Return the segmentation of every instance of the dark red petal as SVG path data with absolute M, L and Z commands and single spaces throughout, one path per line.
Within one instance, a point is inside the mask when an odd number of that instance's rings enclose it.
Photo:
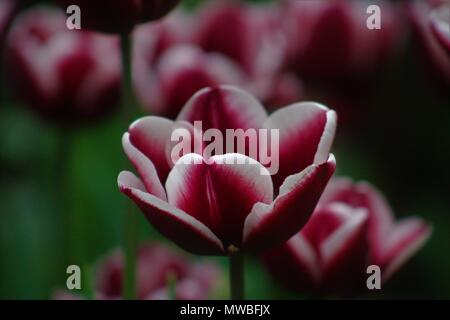
M 206 54 L 199 49 L 193 46 L 184 45 L 175 47 L 167 51 L 161 58 L 156 68 L 158 80 L 159 90 L 156 94 L 161 96 L 159 99 L 160 106 L 156 106 L 164 115 L 170 118 L 175 118 L 184 106 L 193 95 L 200 90 L 206 87 L 213 87 L 224 84 L 243 85 L 243 75 L 240 69 L 231 61 L 222 56 L 214 54 Z
M 172 166 L 167 154 L 167 149 L 170 145 L 171 136 L 175 124 L 173 121 L 163 118 L 152 116 L 148 116 L 139 119 L 132 124 L 129 129 L 129 139 L 134 146 L 148 158 L 151 160 L 155 167 L 161 181 L 165 181 L 166 178 Z
M 318 286 L 320 280 L 321 268 L 317 254 L 313 247 L 310 244 L 301 234 L 295 234 L 289 241 L 282 245 L 274 248 L 263 254 L 262 258 L 271 275 L 286 287 L 298 292 L 303 293 L 315 290 Z
M 207 163 L 200 155 L 190 154 L 180 159 L 168 176 L 166 187 L 169 203 L 174 206 L 186 212 L 206 225 L 222 240 L 225 248 L 231 245 L 240 248 L 241 246 L 244 221 L 256 202 L 270 203 L 273 198 L 273 188 L 270 176 L 266 169 L 259 163 L 241 154 L 229 154 L 211 157 Z
M 146 192 L 147 192 L 161 199 L 162 200 L 166 200 L 166 194 L 164 188 L 159 179 L 154 165 L 151 160 L 147 158 L 147 157 L 131 144 L 128 133 L 125 133 L 122 139 L 123 148 L 127 156 L 133 164 L 140 176 L 145 186 Z
M 273 178 L 276 189 L 281 185 L 288 176 L 300 172 L 312 164 L 320 164 L 327 161 L 333 140 L 336 128 L 336 116 L 335 112 L 319 104 L 310 102 L 298 103 L 281 109 L 272 114 L 265 123 L 264 128 L 279 130 L 279 171 Z
M 262 128 L 263 124 L 266 119 L 266 113 L 263 107 L 254 97 L 243 91 L 235 87 L 229 86 L 222 86 L 213 88 L 206 88 L 200 91 L 191 98 L 185 106 L 176 120 L 185 120 L 194 123 L 194 121 L 202 121 L 202 127 L 205 131 L 211 128 L 219 129 L 225 137 L 226 129 L 241 129 L 246 130 L 252 128 L 257 129 Z
M 244 248 L 254 250 L 266 249 L 286 241 L 302 228 L 306 223 L 311 215 L 324 189 L 335 170 L 335 158 L 331 154 L 328 161 L 322 164 L 309 166 L 300 173 L 288 177 L 281 187 L 278 197 L 269 205 L 259 203 L 255 205 L 245 221 L 244 232 Z
M 219 255 L 224 254 L 222 243 L 210 229 L 201 222 L 181 210 L 173 207 L 166 202 L 146 192 L 142 183 L 131 172 L 122 172 L 118 178 L 118 182 L 120 190 L 134 201 L 138 205 L 152 225 L 164 235 L 176 243 L 182 248 L 195 254 L 214 255 Z
M 383 254 L 371 262 L 378 265 L 379 265 L 382 271 L 382 281 L 385 282 L 424 245 L 431 233 L 431 227 L 422 220 L 417 218 L 409 218 L 399 222 L 388 231 L 385 234 L 384 242 L 379 244 L 383 246 L 379 250 Z
M 368 246 L 366 234 L 368 217 L 367 209 L 355 208 L 339 203 L 331 205 L 323 210 L 327 211 L 331 214 L 343 219 L 343 223 L 320 244 L 320 256 L 323 272 L 321 282 L 322 290 L 327 292 L 344 293 L 349 293 L 362 290 L 366 284 L 364 280 L 366 276 L 365 269 L 367 261 L 368 250 Z

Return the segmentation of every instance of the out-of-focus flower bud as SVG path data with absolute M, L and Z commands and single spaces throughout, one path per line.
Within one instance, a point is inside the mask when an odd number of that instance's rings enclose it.
M 69 31 L 66 27 L 65 15 L 61 11 L 42 7 L 33 9 L 19 16 L 11 31 L 7 51 L 8 68 L 15 87 L 17 96 L 24 102 L 45 117 L 64 124 L 76 124 L 81 121 L 95 120 L 100 116 L 111 111 L 117 104 L 120 96 L 120 68 L 117 39 L 111 36 L 107 36 L 81 31 Z

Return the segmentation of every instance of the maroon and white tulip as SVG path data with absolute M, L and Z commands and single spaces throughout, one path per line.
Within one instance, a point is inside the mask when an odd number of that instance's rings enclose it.
M 187 44 L 174 46 L 166 50 L 153 65 L 146 61 L 142 55 L 135 63 L 135 87 L 140 99 L 144 106 L 152 112 L 169 118 L 174 119 L 191 96 L 201 89 L 224 84 L 230 84 L 238 86 L 244 86 L 246 78 L 239 66 L 232 61 L 221 55 L 204 53 L 197 47 Z
M 347 79 L 365 79 L 378 72 L 395 50 L 399 39 L 402 20 L 398 15 L 394 7 L 387 2 L 377 1 L 377 5 L 381 7 L 382 23 L 380 30 L 370 30 L 366 25 L 368 17 L 367 9 L 372 3 L 358 0 L 342 1 L 299 1 L 293 0 L 286 2 L 284 14 L 287 33 L 289 37 L 291 63 L 301 76 L 315 81 Z
M 126 171 L 120 174 L 118 180 L 120 190 L 132 199 L 141 209 L 152 224 L 163 234 L 185 249 L 197 254 L 224 255 L 236 249 L 247 251 L 261 250 L 286 241 L 307 222 L 335 168 L 334 156 L 329 154 L 336 127 L 336 114 L 318 103 L 299 103 L 283 108 L 268 116 L 259 102 L 252 96 L 234 87 L 222 86 L 202 89 L 190 99 L 179 115 L 176 122 L 158 117 L 144 117 L 133 123 L 123 138 L 123 146 L 126 154 L 135 167 L 140 177 Z M 260 162 L 243 154 L 235 153 L 217 154 L 210 158 L 204 158 L 203 154 L 193 153 L 185 154 L 174 164 L 170 156 L 171 136 L 174 129 L 182 126 L 194 133 L 196 129 L 193 125 L 195 121 L 202 121 L 204 131 L 215 127 L 223 133 L 228 129 L 279 129 L 279 150 L 272 149 L 271 152 L 279 151 L 279 170 L 272 176 Z M 237 159 L 246 164 L 238 164 Z
M 302 230 L 283 245 L 273 249 L 264 254 L 263 258 L 272 275 L 283 284 L 294 290 L 301 292 L 318 292 L 324 294 L 348 294 L 365 291 L 367 277 L 366 268 L 370 265 L 378 265 L 381 270 L 381 279 L 384 283 L 425 243 L 431 232 L 431 227 L 418 217 L 406 218 L 396 222 L 393 214 L 385 199 L 380 193 L 367 183 L 355 183 L 347 179 L 336 179 L 329 184 L 311 218 Z
M 18 97 L 41 115 L 61 123 L 74 123 L 96 119 L 112 110 L 118 104 L 120 89 L 120 67 L 118 51 L 118 43 L 116 38 L 87 32 L 75 31 L 69 31 L 66 27 L 66 18 L 63 12 L 55 9 L 40 7 L 26 12 L 19 16 L 12 29 L 8 46 L 7 59 L 10 72 Z
M 96 0 L 56 0 L 56 3 L 60 4 L 64 9 L 72 5 L 76 5 L 80 7 L 81 13 L 81 27 L 98 31 L 112 33 L 126 33 L 131 31 L 135 25 L 141 23 L 158 19 L 162 17 L 174 8 L 180 2 L 178 0 Z
M 183 255 L 160 244 L 145 244 L 139 248 L 137 260 L 137 271 L 136 282 L 137 298 L 145 300 L 164 300 L 169 299 L 169 277 L 173 278 L 175 293 L 174 299 L 184 300 L 201 299 L 207 299 L 221 281 L 221 273 L 218 267 L 212 263 L 200 262 L 191 262 Z M 121 299 L 124 279 L 124 256 L 121 250 L 115 250 L 101 261 L 96 269 L 95 278 L 95 291 L 96 299 L 107 300 Z M 54 298 L 58 300 L 67 300 L 80 299 L 83 298 L 64 291 L 57 291 Z
M 280 12 L 276 6 L 255 6 L 243 3 L 224 1 L 212 1 L 203 8 L 199 14 L 199 25 L 193 40 L 207 52 L 217 52 L 225 55 L 239 63 L 245 72 L 253 76 L 261 76 L 279 70 L 284 62 L 287 48 L 287 40 L 282 28 Z
M 214 1 L 200 12 L 200 20 L 197 15 L 182 10 L 178 10 L 162 21 L 138 27 L 134 34 L 134 80 L 136 91 L 144 107 L 153 113 L 174 119 L 188 99 L 199 90 L 206 87 L 230 84 L 243 88 L 253 94 L 268 107 L 280 107 L 300 100 L 303 92 L 302 83 L 293 75 L 280 70 L 285 54 L 283 38 L 280 28 L 271 28 L 277 21 L 273 12 L 269 10 L 241 4 L 229 4 Z M 230 15 L 241 21 L 242 30 L 233 37 L 222 37 L 223 22 L 234 28 L 233 24 L 226 22 Z M 232 48 L 245 53 L 246 58 L 237 58 L 240 54 L 234 52 Z M 251 42 L 246 42 L 239 38 L 244 34 L 249 34 L 243 37 Z M 215 43 L 210 43 L 207 38 Z

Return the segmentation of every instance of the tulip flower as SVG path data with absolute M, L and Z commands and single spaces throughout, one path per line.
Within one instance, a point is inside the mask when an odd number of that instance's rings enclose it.
M 222 1 L 212 1 L 199 12 L 199 25 L 193 40 L 207 52 L 217 52 L 225 55 L 239 63 L 245 72 L 256 77 L 279 70 L 285 59 L 287 43 L 280 21 L 280 12 L 276 6 L 253 6 L 245 3 Z
M 367 183 L 355 183 L 347 179 L 336 179 L 329 184 L 311 218 L 303 229 L 283 245 L 272 249 L 262 256 L 270 273 L 284 285 L 298 292 L 314 292 L 324 294 L 349 294 L 365 291 L 367 277 L 366 268 L 370 265 L 378 265 L 381 270 L 381 280 L 383 284 L 425 243 L 431 232 L 431 227 L 419 218 L 407 218 L 396 222 L 391 209 L 385 199 L 377 190 Z
M 210 49 L 202 46 L 201 36 L 205 33 L 195 29 L 206 30 L 202 22 L 196 23 L 199 17 L 179 10 L 162 21 L 142 26 L 136 29 L 134 33 L 134 47 L 133 78 L 136 92 L 143 106 L 153 113 L 174 119 L 189 98 L 199 90 L 205 87 L 223 85 L 228 84 L 241 87 L 253 94 L 268 107 L 279 107 L 301 100 L 303 88 L 301 83 L 294 75 L 280 71 L 282 56 L 282 51 L 270 49 L 269 44 L 277 44 L 268 41 L 266 46 L 261 46 L 260 51 L 253 54 L 266 55 L 269 63 L 261 63 L 260 67 L 245 68 L 242 60 L 235 59 L 224 51 Z M 234 4 L 223 5 L 219 6 L 215 2 L 199 14 L 212 23 L 217 20 L 210 18 L 211 11 L 220 12 L 231 10 L 236 14 L 243 14 L 236 10 L 242 6 Z M 252 30 L 261 25 L 262 21 L 256 24 L 256 16 L 264 17 L 255 7 L 245 6 L 245 14 L 254 18 L 250 20 L 244 19 L 246 29 Z M 260 30 L 261 35 L 268 34 L 267 30 Z
M 415 35 L 418 40 L 422 54 L 428 64 L 431 73 L 435 78 L 441 87 L 444 94 L 448 94 L 448 89 L 450 86 L 450 60 L 447 49 L 448 43 L 444 40 L 448 38 L 448 34 L 445 34 L 445 9 L 448 14 L 448 5 L 443 2 L 441 6 L 434 7 L 430 4 L 425 2 L 414 1 L 408 7 L 411 20 Z M 447 22 L 447 31 L 448 29 L 448 20 Z
M 8 65 L 18 97 L 42 116 L 63 123 L 72 123 L 93 120 L 111 111 L 118 101 L 120 89 L 120 68 L 117 39 L 111 37 L 85 32 L 67 30 L 65 23 L 65 15 L 59 10 L 41 7 L 32 9 L 19 16 L 11 31 L 11 35 L 7 50 L 7 57 Z
M 381 28 L 372 30 L 367 27 L 368 14 L 367 9 L 371 3 L 351 0 L 347 1 L 297 1 L 293 0 L 287 2 L 284 13 L 286 26 L 291 46 L 289 50 L 292 64 L 302 77 L 315 80 L 326 80 L 335 81 L 341 79 L 366 79 L 375 74 L 392 54 L 396 48 L 395 44 L 399 38 L 398 32 L 401 21 L 396 14 L 395 9 L 386 2 L 379 2 L 375 3 L 381 7 Z
M 129 33 L 136 24 L 156 20 L 162 17 L 174 8 L 179 2 L 179 0 L 135 0 L 131 1 L 125 0 L 98 0 L 94 1 L 86 0 L 56 0 L 57 3 L 66 8 L 72 5 L 77 5 L 81 10 L 81 27 L 98 31 L 110 33 Z
M 170 48 L 163 53 L 154 65 L 149 64 L 142 54 L 136 61 L 135 59 L 135 70 L 134 74 L 135 82 L 135 86 L 143 104 L 154 113 L 174 119 L 191 96 L 204 87 L 218 86 L 224 84 L 231 84 L 241 86 L 245 84 L 245 76 L 238 65 L 225 57 L 217 54 L 206 54 L 196 47 L 191 45 L 179 45 Z
M 138 293 L 137 295 L 138 299 L 149 300 L 163 300 L 170 299 L 170 288 L 168 288 L 172 276 L 174 283 L 174 295 L 173 299 L 185 300 L 200 299 L 206 299 L 215 289 L 220 280 L 221 275 L 218 267 L 213 264 L 204 262 L 191 262 L 182 255 L 160 244 L 145 244 L 140 247 L 138 252 L 136 285 Z M 124 273 L 124 257 L 122 251 L 116 249 L 98 264 L 95 275 L 95 293 L 96 299 L 105 300 L 112 300 L 121 299 Z M 81 299 L 82 297 L 76 296 L 64 291 L 58 291 L 55 295 L 55 299 L 60 300 L 66 300 Z
M 186 250 L 196 254 L 225 255 L 237 251 L 257 251 L 287 240 L 306 223 L 335 168 L 334 156 L 329 154 L 336 126 L 335 112 L 317 103 L 299 103 L 281 109 L 268 117 L 260 103 L 252 96 L 234 87 L 222 86 L 202 89 L 190 99 L 175 121 L 157 117 L 144 117 L 134 122 L 122 138 L 125 152 L 139 174 L 140 178 L 127 171 L 122 172 L 118 178 L 119 189 L 139 206 L 149 221 L 163 234 Z M 271 177 L 269 172 L 260 162 L 241 153 L 218 154 L 206 159 L 204 154 L 192 153 L 183 154 L 175 164 L 169 157 L 173 129 L 182 126 L 190 128 L 195 140 L 195 121 L 202 121 L 204 131 L 213 128 L 224 132 L 228 129 L 270 129 L 279 130 L 279 148 L 272 146 L 271 152 L 279 152 L 279 171 Z

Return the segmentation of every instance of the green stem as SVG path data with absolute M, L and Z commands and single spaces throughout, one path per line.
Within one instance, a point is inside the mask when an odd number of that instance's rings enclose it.
M 83 271 L 82 276 L 82 289 L 84 294 L 82 295 L 88 300 L 94 300 L 95 298 L 94 284 L 93 277 L 93 272 L 92 267 L 88 265 L 84 265 L 82 268 Z
M 173 272 L 169 272 L 166 277 L 166 284 L 168 295 L 168 300 L 176 300 L 176 294 L 177 278 L 176 274 Z
M 230 282 L 231 300 L 244 300 L 244 255 L 238 252 L 230 254 Z
M 56 180 L 56 184 L 59 206 L 59 218 L 61 222 L 60 233 L 60 238 L 63 239 L 61 249 L 63 252 L 63 263 L 65 267 L 70 264 L 74 264 L 75 253 L 76 235 L 74 231 L 73 218 L 70 211 L 69 187 L 70 159 L 70 152 L 72 148 L 72 128 L 64 127 L 59 130 L 58 143 L 56 151 L 56 162 L 55 166 Z
M 123 297 L 130 300 L 136 298 L 136 262 L 139 238 L 138 233 L 138 225 L 137 216 L 133 209 L 133 207 L 129 204 L 126 211 L 125 218 L 125 237 L 124 241 L 125 253 L 125 272 L 123 292 Z M 121 41 L 122 73 L 122 98 L 124 117 L 127 127 L 131 122 L 135 105 L 136 105 L 133 93 L 132 80 L 132 68 L 131 64 L 132 60 L 132 56 L 131 47 L 132 47 L 130 34 L 121 34 Z

